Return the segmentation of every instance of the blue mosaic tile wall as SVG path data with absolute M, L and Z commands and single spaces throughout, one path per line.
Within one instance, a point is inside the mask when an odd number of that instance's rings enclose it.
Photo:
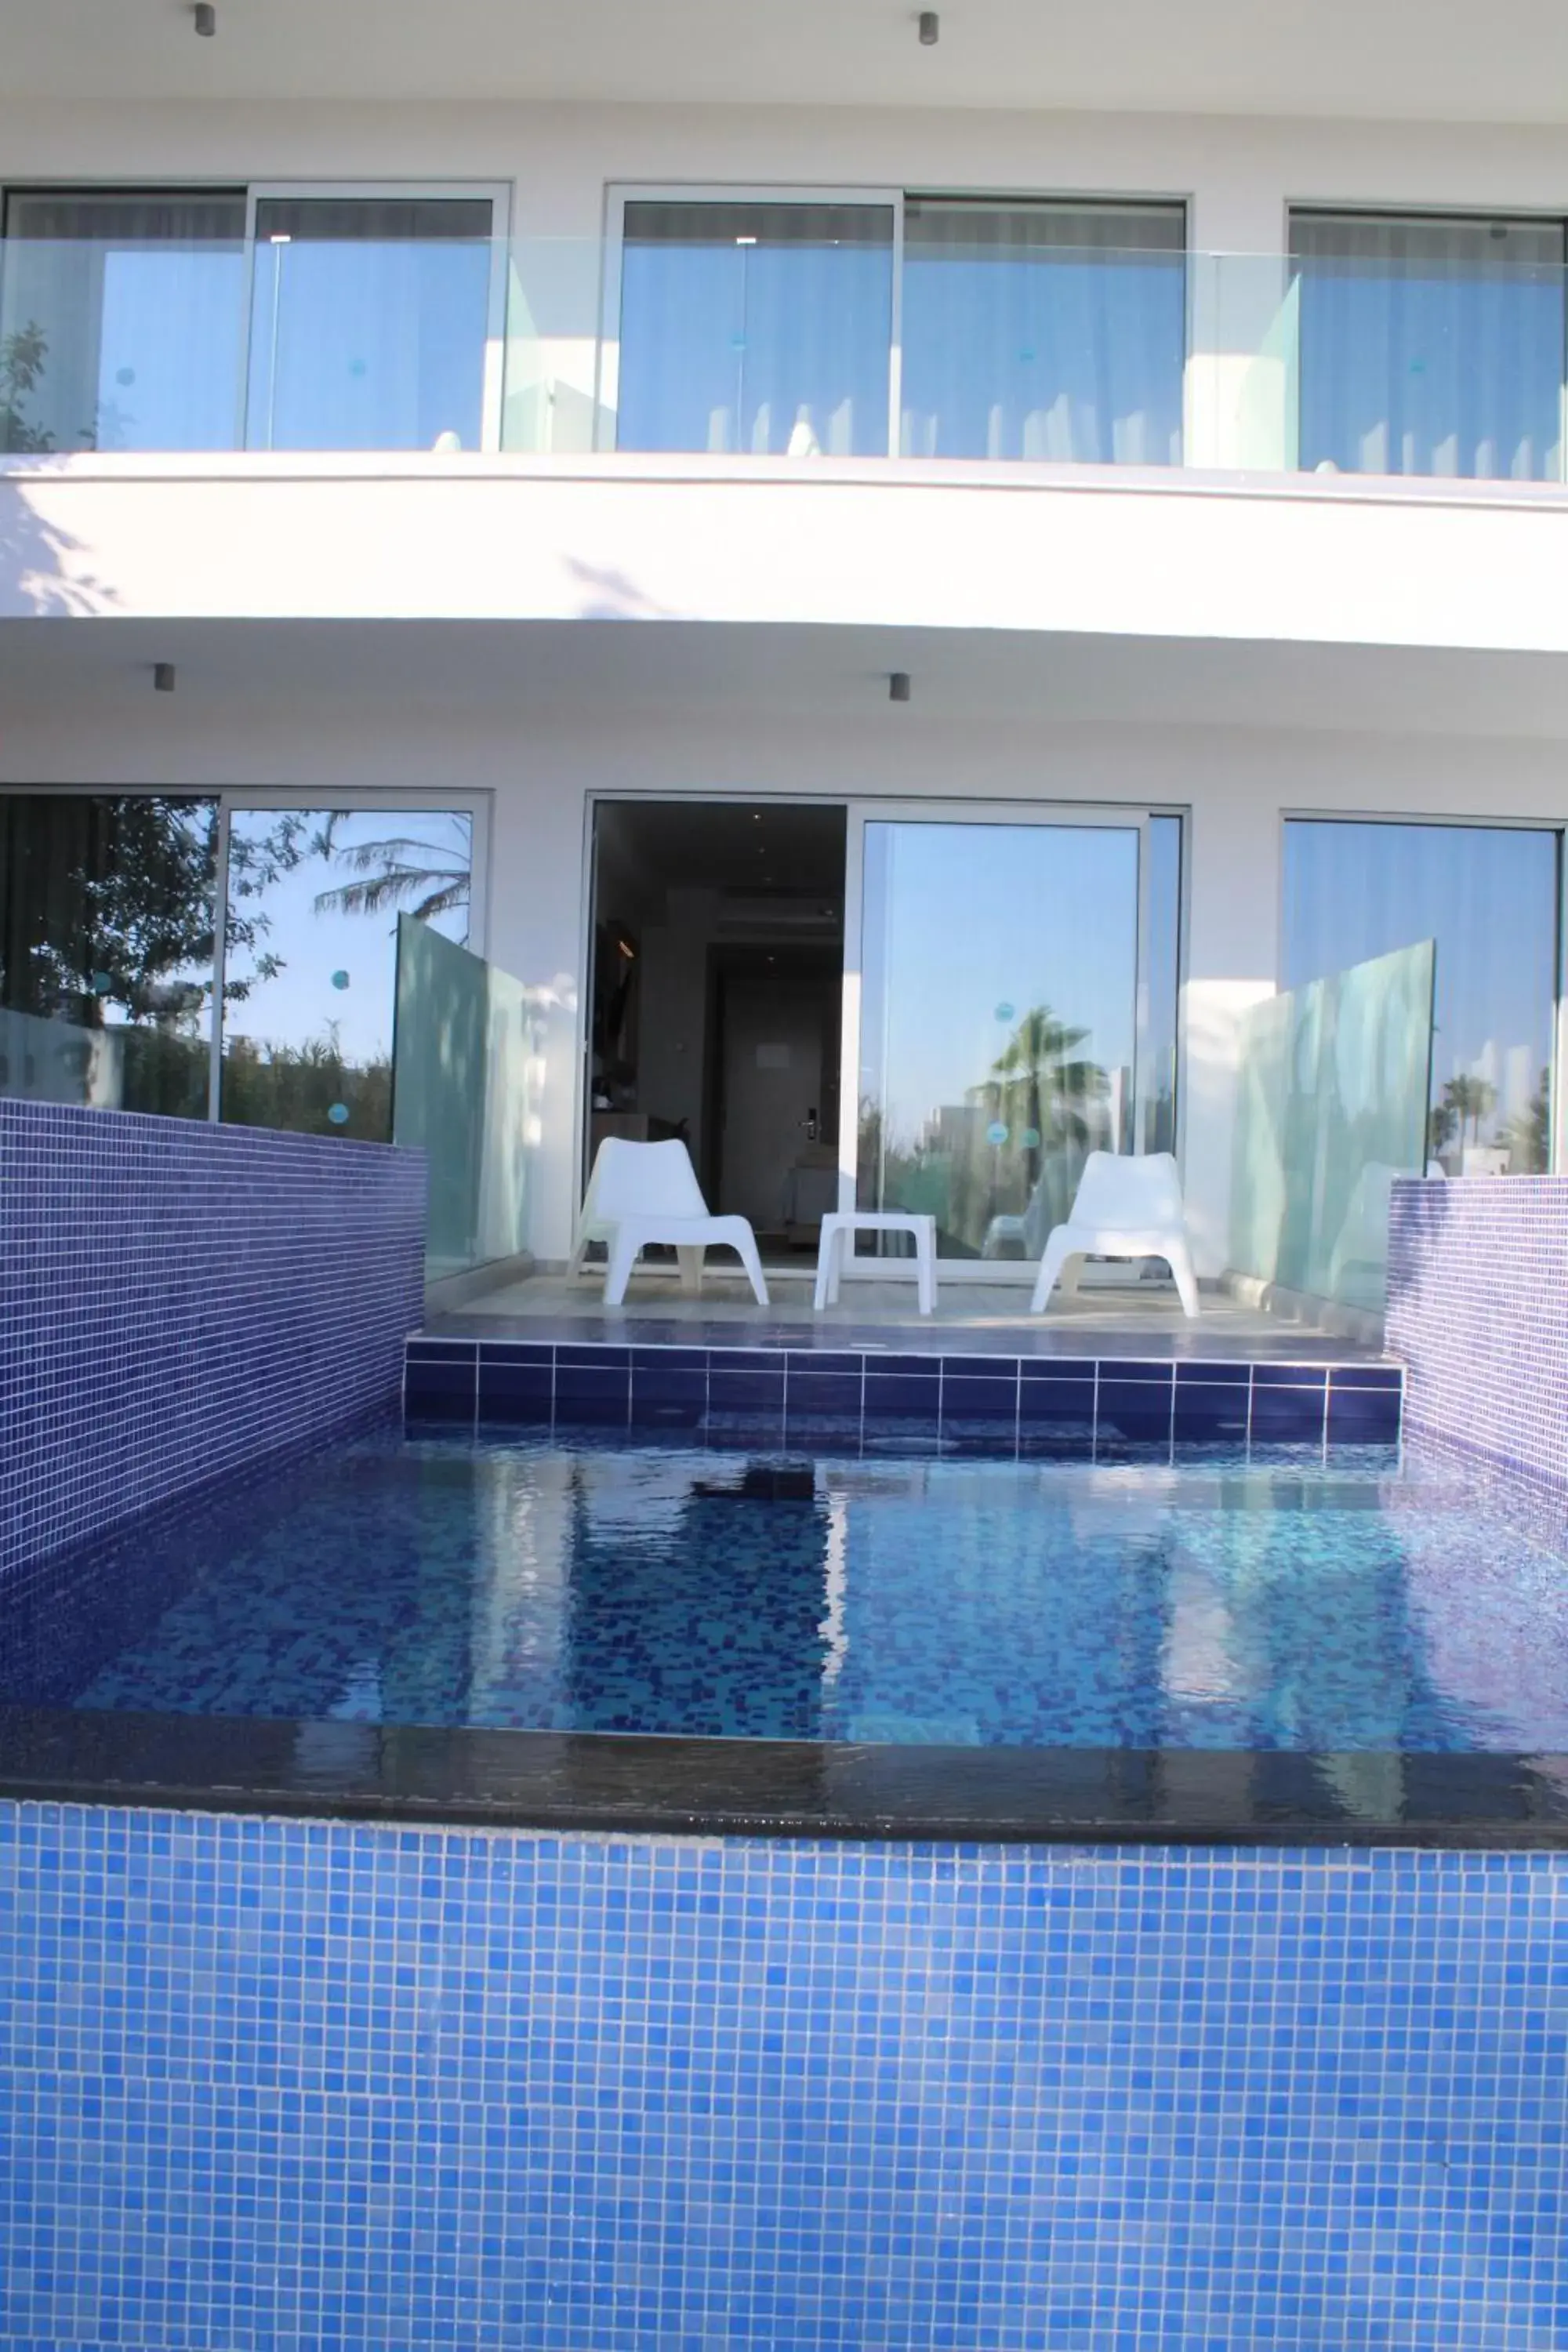
M 410 1421 L 522 1426 L 609 1426 L 850 1449 L 883 1443 L 984 1444 L 988 1451 L 1068 1458 L 1113 1458 L 1119 1451 L 1197 1444 L 1390 1444 L 1400 1437 L 1403 1373 L 1398 1365 L 1150 1360 L 729 1348 L 628 1347 L 418 1337 L 408 1343 L 405 1398 Z
M 1395 1182 L 1391 1207 L 1387 1345 L 1407 1368 L 1407 1419 L 1411 1426 L 1502 1465 L 1568 1486 L 1568 1178 L 1520 1178 Z
M 425 1172 L 422 1156 L 363 1143 L 0 1099 L 0 1573 L 82 1541 L 196 1484 L 396 1403 L 405 1339 L 422 1316 Z
M 292 2347 L 532 2352 L 1364 2352 L 1373 2346 L 1538 2352 L 1568 2337 L 1568 1855 L 1162 1849 L 997 1849 L 560 1837 L 9 1805 L 0 1809 L 0 2046 L 6 2158 L 0 2169 L 0 2343 L 59 2351 Z

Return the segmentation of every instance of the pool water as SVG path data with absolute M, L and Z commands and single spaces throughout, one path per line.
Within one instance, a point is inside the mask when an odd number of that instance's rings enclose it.
M 1568 1748 L 1568 1513 L 1531 1519 L 1472 1478 L 1368 1448 L 1264 1464 L 1226 1458 L 1113 1469 L 972 1459 L 790 1458 L 616 1444 L 384 1437 L 319 1457 L 267 1490 L 244 1494 L 77 1580 L 79 1625 L 66 1639 L 57 1598 L 45 1667 L 13 1664 L 5 1695 L 100 1709 L 843 1741 L 1132 1748 L 1521 1751 Z

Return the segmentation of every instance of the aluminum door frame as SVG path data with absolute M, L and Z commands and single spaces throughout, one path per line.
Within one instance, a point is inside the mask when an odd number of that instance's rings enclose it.
M 923 799 L 896 801 L 852 798 L 847 806 L 839 1133 L 838 1202 L 841 1213 L 856 1207 L 861 1058 L 864 909 L 864 835 L 868 824 L 931 824 L 1131 832 L 1139 842 L 1132 1109 L 1134 1149 L 1143 1148 L 1152 1108 L 1148 1097 L 1150 817 L 1164 809 L 1114 804 Z M 962 1265 L 965 1282 L 1018 1286 L 1033 1281 L 1036 1269 L 1031 1260 L 941 1260 L 950 1269 Z M 885 1262 L 845 1251 L 845 1279 L 886 1279 Z

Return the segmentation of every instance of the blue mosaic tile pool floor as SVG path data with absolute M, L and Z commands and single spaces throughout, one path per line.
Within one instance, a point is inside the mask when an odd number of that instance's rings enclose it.
M 1036 1463 L 724 1454 L 673 1444 L 434 1437 L 366 1439 L 148 1543 L 131 1539 L 47 1600 L 47 1642 L 0 1639 L 0 1696 L 92 1709 L 947 1746 L 1528 1752 L 1568 1748 L 1568 1517 L 1510 1516 L 1474 1479 L 1368 1447 L 1107 1469 Z M 141 1622 L 120 1621 L 94 1650 L 105 1591 L 145 1592 Z

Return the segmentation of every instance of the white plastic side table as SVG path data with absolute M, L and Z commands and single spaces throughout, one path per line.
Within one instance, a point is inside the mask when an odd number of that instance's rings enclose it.
M 919 1309 L 923 1316 L 934 1313 L 936 1283 L 936 1223 L 931 1214 L 850 1211 L 828 1213 L 822 1221 L 814 1307 L 816 1311 L 837 1303 L 846 1252 L 857 1233 L 905 1232 L 914 1237 Z M 901 1262 L 889 1259 L 879 1263 L 895 1270 Z

